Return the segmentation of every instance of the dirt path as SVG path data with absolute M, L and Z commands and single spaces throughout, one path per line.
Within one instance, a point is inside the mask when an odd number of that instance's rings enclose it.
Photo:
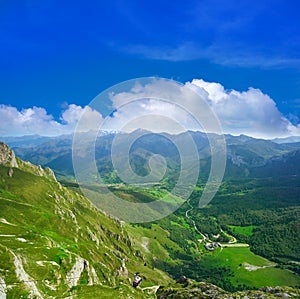
M 218 243 L 218 244 L 221 248 L 232 247 L 249 247 L 250 245 L 246 243 Z
M 220 231 L 230 239 L 230 242 L 229 240 L 228 244 L 232 244 L 237 243 L 237 239 L 233 236 L 228 234 L 228 233 L 223 231 L 221 227 L 220 230 Z

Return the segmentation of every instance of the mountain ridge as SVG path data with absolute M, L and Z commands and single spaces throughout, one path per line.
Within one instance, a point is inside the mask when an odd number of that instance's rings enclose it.
M 76 293 L 80 297 L 85 298 L 80 289 L 95 285 L 98 293 L 103 284 L 103 293 L 119 294 L 122 290 L 124 294 L 133 292 L 130 286 L 130 279 L 133 275 L 134 270 L 142 268 L 145 281 L 150 279 L 155 282 L 172 281 L 166 274 L 158 270 L 147 267 L 142 253 L 133 247 L 132 241 L 122 223 L 105 215 L 81 195 L 65 188 L 45 171 L 41 172 L 41 168 L 22 161 L 17 158 L 18 165 L 10 163 L 14 160 L 13 152 L 7 146 L 0 144 L 1 153 L 0 178 L 0 202 L 1 206 L 0 219 L 0 254 L 1 258 L 0 267 L 0 276 L 5 286 L 6 298 L 18 298 L 24 296 L 30 298 L 49 298 L 70 296 Z M 144 298 L 143 294 L 136 292 L 131 298 Z M 9 174 L 9 169 L 13 169 L 13 173 Z
M 165 250 L 162 245 L 180 250 L 178 245 L 169 240 L 170 233 L 157 224 L 150 225 L 152 231 L 158 232 L 150 238 L 143 227 L 128 225 L 114 219 L 109 218 L 78 193 L 64 187 L 42 168 L 20 160 L 7 145 L 0 144 L 0 152 L 2 164 L 0 168 L 0 232 L 0 257 L 0 281 L 8 298 L 17 298 L 22 296 L 30 298 L 52 298 L 60 297 L 97 298 L 100 294 L 105 298 L 181 298 L 209 298 L 213 296 L 219 298 L 234 298 L 263 296 L 267 298 L 275 298 L 279 296 L 299 297 L 299 290 L 285 287 L 272 287 L 256 291 L 227 292 L 207 282 L 190 282 L 186 285 L 175 284 L 169 276 L 157 268 L 163 259 L 168 260 L 174 253 Z M 136 270 L 141 270 L 143 281 L 142 289 L 134 290 L 129 282 Z M 156 260 L 157 253 L 161 254 L 161 260 Z M 33 247 L 39 248 L 38 252 L 33 251 Z M 179 226 L 175 222 L 173 229 Z M 183 265 L 181 271 L 185 270 Z M 181 220 L 184 226 L 185 221 Z
M 300 149 L 300 143 L 277 143 L 271 140 L 257 139 L 243 135 L 239 136 L 225 135 L 227 151 L 227 165 L 225 175 L 225 179 L 231 178 L 248 177 L 255 177 L 259 171 L 266 173 L 266 175 L 281 175 L 282 165 L 277 166 L 279 159 L 296 167 L 298 159 L 294 154 Z M 139 138 L 135 141 L 130 150 L 133 155 L 136 150 L 136 157 L 140 162 L 132 158 L 132 163 L 142 163 L 146 163 L 145 157 L 141 157 L 138 151 L 142 149 L 155 154 L 159 154 L 166 158 L 172 165 L 179 165 L 179 160 L 178 151 L 174 149 L 172 142 L 176 142 L 180 143 L 184 134 L 191 134 L 196 145 L 202 167 L 202 174 L 203 179 L 208 176 L 211 157 L 209 141 L 206 135 L 200 132 L 189 132 L 176 135 L 162 134 L 157 134 L 149 132 L 144 132 L 145 136 Z M 70 179 L 74 179 L 74 175 L 72 163 L 72 140 L 71 136 L 63 136 L 56 138 L 52 138 L 47 141 L 32 147 L 15 147 L 14 149 L 17 155 L 25 160 L 53 169 L 56 174 L 59 178 L 66 177 Z M 112 173 L 111 150 L 112 142 L 117 133 L 105 134 L 98 137 L 95 144 L 95 154 L 100 173 L 104 175 L 109 183 L 110 177 L 114 176 Z M 127 135 L 131 137 L 138 133 L 134 132 Z M 289 155 L 290 159 L 286 159 Z M 272 167 L 272 171 L 268 170 Z

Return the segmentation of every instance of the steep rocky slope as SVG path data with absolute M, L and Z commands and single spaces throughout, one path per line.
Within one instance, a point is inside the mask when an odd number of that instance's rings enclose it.
M 170 253 L 158 243 L 165 242 L 171 247 L 177 245 L 168 239 L 168 233 L 156 224 L 153 228 L 154 235 L 150 242 L 150 235 L 145 234 L 145 228 L 127 225 L 102 213 L 85 198 L 79 194 L 62 186 L 56 179 L 52 171 L 20 160 L 7 145 L 0 143 L 0 298 L 129 298 L 162 298 L 288 298 L 300 298 L 300 290 L 284 287 L 268 287 L 258 290 L 229 293 L 209 283 L 188 280 L 182 284 L 175 284 L 167 274 L 153 267 L 155 255 L 167 259 Z M 140 271 L 143 279 L 142 288 L 134 289 L 131 285 L 131 280 L 135 271 Z
M 162 272 L 146 267 L 147 261 L 141 252 L 132 246 L 133 241 L 128 235 L 121 222 L 109 218 L 94 207 L 87 199 L 76 193 L 61 186 L 56 180 L 51 170 L 38 167 L 20 160 L 14 154 L 5 144 L 0 143 L 0 276 L 1 287 L 0 291 L 2 298 L 63 298 L 76 294 L 80 298 L 96 298 L 100 293 L 102 298 L 130 298 L 141 298 L 153 296 L 131 287 L 130 279 L 135 271 L 142 271 L 145 285 L 152 285 L 165 283 L 172 280 Z

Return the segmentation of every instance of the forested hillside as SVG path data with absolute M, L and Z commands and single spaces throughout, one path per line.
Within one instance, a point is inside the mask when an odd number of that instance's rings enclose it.
M 7 206 L 7 202 L 25 200 L 26 204 L 34 205 L 33 212 L 28 212 L 30 219 L 22 220 L 25 214 L 14 207 L 10 214 L 21 215 L 13 222 L 6 218 L 14 219 L 13 216 L 3 216 L 3 235 L 10 233 L 27 241 L 15 244 L 15 248 L 28 246 L 29 233 L 49 240 L 59 252 L 44 259 L 57 263 L 63 287 L 55 286 L 58 292 L 71 292 L 66 285 L 66 276 L 72 270 L 71 263 L 75 267 L 77 255 L 94 267 L 98 278 L 102 277 L 104 284 L 109 286 L 111 294 L 122 290 L 126 294 L 131 291 L 129 280 L 137 269 L 143 273 L 143 287 L 167 284 L 183 275 L 195 280 L 215 284 L 230 292 L 261 288 L 265 286 L 300 286 L 299 267 L 299 240 L 300 186 L 298 156 L 298 144 L 277 144 L 271 141 L 258 140 L 245 136 L 227 136 L 227 164 L 222 185 L 214 198 L 207 207 L 199 209 L 198 204 L 209 172 L 211 159 L 207 140 L 203 134 L 194 133 L 193 137 L 199 151 L 201 167 L 199 179 L 191 196 L 175 213 L 155 222 L 131 225 L 118 222 L 108 218 L 95 209 L 81 194 L 79 186 L 74 180 L 71 152 L 71 140 L 67 138 L 52 139 L 30 148 L 16 148 L 17 152 L 23 157 L 46 166 L 52 166 L 62 185 L 55 180 L 50 170 L 45 171 L 16 159 L 19 165 L 5 165 L 1 167 L 3 206 Z M 114 135 L 107 134 L 99 137 L 96 148 L 96 159 L 98 169 L 108 190 L 124 200 L 132 202 L 143 203 L 158 200 L 175 186 L 180 171 L 178 150 L 168 140 L 165 136 L 150 135 L 141 139 L 132 146 L 130 153 L 130 163 L 135 173 L 143 176 L 149 173 L 148 160 L 152 153 L 164 156 L 167 163 L 167 170 L 162 180 L 153 185 L 131 186 L 123 183 L 114 170 L 110 157 L 110 147 Z M 84 290 L 91 280 L 83 268 L 79 278 L 71 291 Z M 59 212 L 57 196 L 66 206 L 67 212 Z M 55 229 L 63 219 L 67 231 Z M 31 198 L 33 186 L 38 186 L 36 198 Z M 24 232 L 14 231 L 20 224 L 21 219 Z M 2 237 L 3 242 L 8 242 L 17 238 Z M 40 200 L 47 206 L 40 205 L 41 212 L 36 212 Z M 32 218 L 37 225 L 27 225 Z M 87 254 L 87 248 L 91 248 L 94 255 Z M 103 273 L 103 267 L 109 263 L 107 272 Z M 54 259 L 60 255 L 64 256 L 60 265 L 60 259 Z M 56 216 L 50 216 L 49 206 Z M 66 260 L 69 268 L 64 270 Z M 45 279 L 51 281 L 43 271 Z M 114 262 L 108 259 L 117 257 Z M 98 190 L 103 187 L 92 186 Z M 40 175 L 47 172 L 47 177 Z M 46 188 L 44 184 L 50 187 L 51 191 Z M 34 256 L 33 260 L 41 260 Z M 119 284 L 123 285 L 119 291 Z

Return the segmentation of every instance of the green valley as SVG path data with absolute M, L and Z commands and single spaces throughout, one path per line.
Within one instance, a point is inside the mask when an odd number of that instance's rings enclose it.
M 108 154 L 112 136 L 104 136 L 99 148 L 97 164 L 104 179 L 101 185 L 94 182 L 81 186 L 74 180 L 70 160 L 70 140 L 54 140 L 40 144 L 33 148 L 20 148 L 16 150 L 28 159 L 30 151 L 32 159 L 46 167 L 52 165 L 60 183 L 49 168 L 42 168 L 16 158 L 11 150 L 2 143 L 2 161 L 0 167 L 0 278 L 7 298 L 92 298 L 96 298 L 100 293 L 102 298 L 177 298 L 175 294 L 190 292 L 203 293 L 207 288 L 219 294 L 220 298 L 236 298 L 245 292 L 265 294 L 264 286 L 295 294 L 300 285 L 299 251 L 300 178 L 297 174 L 258 177 L 254 175 L 261 166 L 265 173 L 277 166 L 269 159 L 273 155 L 286 155 L 295 148 L 290 145 L 273 145 L 268 142 L 266 148 L 250 155 L 239 143 L 249 142 L 248 150 L 256 151 L 257 145 L 253 139 L 228 137 L 230 144 L 225 178 L 218 192 L 208 206 L 200 209 L 198 205 L 207 177 L 211 157 L 202 154 L 202 172 L 191 196 L 176 212 L 162 219 L 148 223 L 130 224 L 108 216 L 82 195 L 83 188 L 100 194 L 104 199 L 110 199 L 107 191 L 128 202 L 147 203 L 161 199 L 173 188 L 178 177 L 178 154 L 165 141 L 161 147 L 155 136 L 151 135 L 156 154 L 165 154 L 168 165 L 167 172 L 160 182 L 130 185 L 122 182 L 113 169 Z M 147 163 L 146 140 L 141 140 L 132 150 L 131 160 L 134 169 L 142 175 L 147 175 L 149 168 Z M 131 285 L 133 274 L 138 271 L 143 279 L 142 288 L 134 289 Z M 188 283 L 182 286 L 174 283 L 181 275 L 189 278 Z M 202 135 L 194 135 L 202 150 L 207 147 Z M 180 197 L 172 196 L 169 203 L 180 202 Z M 295 287 L 289 292 L 286 286 Z

